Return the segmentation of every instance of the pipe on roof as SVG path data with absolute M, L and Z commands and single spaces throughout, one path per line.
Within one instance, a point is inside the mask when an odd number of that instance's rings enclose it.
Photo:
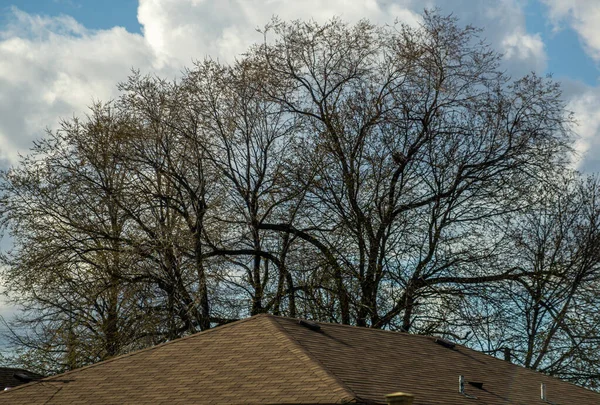
M 400 392 L 390 394 L 386 395 L 386 400 L 388 405 L 409 405 L 413 404 L 414 399 L 414 395 L 406 393 Z
M 546 385 L 543 383 L 541 383 L 540 388 L 540 399 L 543 401 L 547 401 L 546 394 Z

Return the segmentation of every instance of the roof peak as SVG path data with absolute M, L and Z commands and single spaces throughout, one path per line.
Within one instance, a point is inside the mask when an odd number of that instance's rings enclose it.
M 191 403 L 286 403 L 290 404 L 354 402 L 376 404 L 385 403 L 385 395 L 398 391 L 411 392 L 423 403 L 463 404 L 464 399 L 455 387 L 458 376 L 485 387 L 467 386 L 467 393 L 473 394 L 490 405 L 513 403 L 532 403 L 538 401 L 540 383 L 546 384 L 548 399 L 556 403 L 598 404 L 600 395 L 459 345 L 449 348 L 434 343 L 433 337 L 322 322 L 316 322 L 321 328 L 304 327 L 298 319 L 267 314 L 260 314 L 146 349 L 113 358 L 109 360 L 16 388 L 0 395 L 0 403 L 43 403 L 49 398 L 58 403 L 67 403 L 75 398 L 79 402 L 111 403 L 132 402 L 147 404 L 176 399 Z

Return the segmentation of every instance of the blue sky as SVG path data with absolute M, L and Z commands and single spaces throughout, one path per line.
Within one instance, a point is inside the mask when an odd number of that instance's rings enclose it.
M 537 1 L 528 1 L 525 10 L 527 32 L 539 33 L 544 43 L 548 59 L 548 65 L 545 73 L 552 73 L 556 78 L 565 77 L 581 81 L 591 86 L 597 85 L 600 73 L 599 64 L 595 61 L 584 51 L 581 40 L 575 30 L 568 26 L 555 27 L 547 17 L 548 7 Z
M 138 0 L 0 0 L 2 7 L 2 13 L 4 18 L 10 18 L 10 11 L 6 10 L 15 7 L 30 14 L 38 14 L 50 16 L 69 15 L 86 27 L 92 29 L 106 29 L 115 26 L 121 26 L 127 29 L 127 31 L 140 33 L 140 25 L 137 20 L 137 14 Z
M 600 172 L 600 1 L 592 0 L 216 0 L 0 0 L 0 168 L 17 163 L 19 153 L 26 153 L 34 140 L 44 135 L 45 128 L 57 128 L 60 118 L 83 114 L 93 100 L 108 100 L 117 96 L 116 84 L 126 79 L 132 68 L 170 78 L 177 77 L 185 67 L 208 56 L 227 62 L 261 38 L 254 28 L 265 25 L 274 14 L 284 19 L 314 19 L 323 21 L 337 15 L 350 22 L 363 18 L 379 23 L 392 23 L 395 19 L 415 25 L 424 7 L 439 7 L 445 13 L 454 13 L 463 24 L 473 24 L 484 29 L 484 35 L 494 48 L 504 54 L 503 66 L 513 78 L 534 71 L 539 74 L 552 73 L 563 85 L 565 102 L 579 122 L 576 148 L 579 157 L 574 166 L 585 172 Z M 0 306 L 0 314 L 9 310 Z
M 576 129 L 579 136 L 576 146 L 579 158 L 574 166 L 585 172 L 599 172 L 600 166 L 600 1 L 594 0 L 327 0 L 138 0 L 0 0 L 0 168 L 17 163 L 19 153 L 26 153 L 33 141 L 43 135 L 45 128 L 56 128 L 60 118 L 81 115 L 94 100 L 108 100 L 117 96 L 116 84 L 126 79 L 132 68 L 174 79 L 195 60 L 211 57 L 228 62 L 254 42 L 262 40 L 254 28 L 265 25 L 274 14 L 284 19 L 314 19 L 322 21 L 337 15 L 350 22 L 365 18 L 378 23 L 391 23 L 396 20 L 416 24 L 424 7 L 438 7 L 445 13 L 453 13 L 464 24 L 472 24 L 484 29 L 484 36 L 496 50 L 504 54 L 503 68 L 515 78 L 533 71 L 539 74 L 551 73 L 563 86 L 565 100 L 580 124 Z
M 543 73 L 552 73 L 556 78 L 565 77 L 579 81 L 591 86 L 597 85 L 600 72 L 598 63 L 584 51 L 581 40 L 576 31 L 567 25 L 563 24 L 558 26 L 548 19 L 549 6 L 537 0 L 522 1 L 522 6 L 526 21 L 526 30 L 531 33 L 539 33 L 544 43 L 547 56 L 547 67 Z M 11 8 L 17 8 L 29 14 L 56 17 L 63 15 L 69 15 L 88 29 L 109 29 L 116 26 L 124 27 L 128 32 L 142 34 L 142 27 L 137 18 L 138 0 L 105 0 L 101 1 L 89 0 L 0 0 L 0 14 L 4 23 L 12 18 Z M 452 11 L 452 1 L 437 3 L 445 10 Z

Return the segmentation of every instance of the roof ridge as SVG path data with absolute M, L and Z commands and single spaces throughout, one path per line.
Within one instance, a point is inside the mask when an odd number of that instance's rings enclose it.
M 392 334 L 401 334 L 405 336 L 424 338 L 437 338 L 436 336 L 430 335 L 415 334 L 408 332 L 397 330 L 380 329 L 376 328 L 358 326 L 354 325 L 343 324 L 334 322 L 328 322 L 312 320 L 305 318 L 295 318 L 282 316 L 278 315 L 268 314 L 261 314 L 262 316 L 266 316 L 274 318 L 283 319 L 290 319 L 294 320 L 305 319 L 309 320 L 314 323 L 337 327 L 355 329 L 366 330 L 385 333 Z
M 528 368 L 521 365 L 506 361 L 502 359 L 456 342 L 454 342 L 457 347 L 465 352 L 473 353 L 480 355 L 504 365 L 514 369 L 518 369 L 524 372 L 543 378 L 560 381 L 562 383 L 566 383 L 574 387 L 584 391 L 594 391 L 588 388 L 577 385 L 569 381 L 554 377 L 546 374 L 541 371 Z M 416 339 L 425 339 L 433 342 L 441 336 L 415 334 L 407 332 L 382 329 L 378 329 L 330 322 L 316 321 L 310 321 L 329 327 L 364 330 L 371 332 L 376 332 L 399 335 Z M 335 374 L 331 372 L 314 356 L 306 349 L 302 345 L 299 341 L 288 333 L 283 326 L 279 324 L 278 319 L 297 320 L 302 318 L 294 318 L 269 314 L 264 314 L 268 317 L 273 319 L 289 338 L 293 340 L 317 363 L 330 375 L 332 375 L 341 385 L 345 387 L 354 395 L 356 394 L 341 381 Z M 360 399 L 357 395 L 356 399 Z
M 362 401 L 360 397 L 341 380 L 336 374 L 332 372 L 320 361 L 303 345 L 278 322 L 278 319 L 298 320 L 298 318 L 281 317 L 281 316 L 271 315 L 267 316 L 283 335 L 304 353 L 308 358 L 313 363 L 328 376 L 334 380 L 336 384 L 342 388 L 349 397 L 345 402 L 358 401 Z
M 569 381 L 548 375 L 539 370 L 532 369 L 512 362 L 508 362 L 505 360 L 484 352 L 453 341 L 457 347 L 465 351 L 484 356 L 487 358 L 513 368 L 519 369 L 524 372 L 541 377 L 547 378 L 551 380 L 556 380 L 582 390 L 596 392 L 588 388 L 577 385 Z M 378 329 L 330 322 L 316 321 L 310 321 L 330 327 L 336 327 L 350 329 L 369 330 L 369 332 L 377 332 L 402 335 L 404 337 L 408 337 L 418 339 L 425 339 L 433 341 L 442 337 L 440 336 L 417 334 L 401 331 L 397 331 L 382 329 Z M 286 319 L 300 319 L 269 314 L 265 314 L 271 318 Z
M 76 373 L 124 358 L 131 357 L 143 353 L 154 350 L 167 345 L 176 344 L 182 341 L 187 340 L 216 331 L 220 331 L 226 328 L 232 327 L 255 319 L 264 317 L 263 314 L 253 316 L 212 328 L 166 342 L 120 355 L 102 361 L 54 375 L 46 377 L 41 379 L 17 386 L 6 391 L 0 391 L 0 395 L 20 389 L 27 388 L 35 384 L 50 383 L 66 375 Z

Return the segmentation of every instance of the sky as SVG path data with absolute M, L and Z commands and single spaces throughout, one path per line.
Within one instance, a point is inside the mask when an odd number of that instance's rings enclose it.
M 563 85 L 564 97 L 579 123 L 576 147 L 580 155 L 576 167 L 585 172 L 600 172 L 600 2 L 594 0 L 219 0 L 0 0 L 0 167 L 5 168 L 17 163 L 19 153 L 26 154 L 34 140 L 43 136 L 46 128 L 56 128 L 60 120 L 85 113 L 87 106 L 98 100 L 106 101 L 118 96 L 116 84 L 125 80 L 133 68 L 168 78 L 175 78 L 194 61 L 210 57 L 226 62 L 231 61 L 252 43 L 262 40 L 256 28 L 265 25 L 274 14 L 284 19 L 313 19 L 324 21 L 336 15 L 350 22 L 363 18 L 382 24 L 399 20 L 415 24 L 424 7 L 439 7 L 444 14 L 453 13 L 464 24 L 472 24 L 484 29 L 484 36 L 496 50 L 504 54 L 504 68 L 515 78 L 533 71 L 539 74 L 551 73 Z
M 56 129 L 61 119 L 84 114 L 87 106 L 98 100 L 106 101 L 118 96 L 117 83 L 126 80 L 132 69 L 174 79 L 195 61 L 210 57 L 229 63 L 251 44 L 262 39 L 256 28 L 264 26 L 274 14 L 282 19 L 313 19 L 322 22 L 336 15 L 351 23 L 365 17 L 379 24 L 391 23 L 395 20 L 415 24 L 424 8 L 438 7 L 444 15 L 452 13 L 463 23 L 484 28 L 484 36 L 495 49 L 503 54 L 503 67 L 514 79 L 530 72 L 550 74 L 561 83 L 568 109 L 573 111 L 578 122 L 576 148 L 579 157 L 575 167 L 586 173 L 600 172 L 600 1 L 594 0 L 133 0 L 0 0 L 0 169 L 17 164 L 19 154 L 26 154 L 33 141 L 43 136 L 46 128 Z M 6 315 L 12 310 L 0 304 L 0 315 Z

